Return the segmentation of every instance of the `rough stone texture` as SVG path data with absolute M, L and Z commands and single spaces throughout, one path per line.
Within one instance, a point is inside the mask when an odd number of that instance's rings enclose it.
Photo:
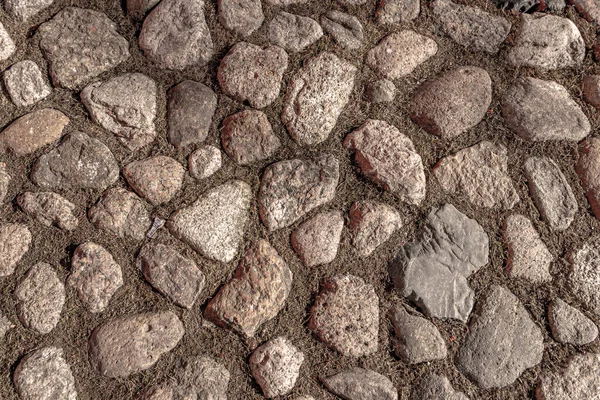
M 79 222 L 77 217 L 74 213 L 76 208 L 75 205 L 63 197 L 53 192 L 25 192 L 17 197 L 17 203 L 23 211 L 43 225 L 48 226 L 54 225 L 62 229 L 71 231 L 76 229 Z
M 145 203 L 135 194 L 123 188 L 116 187 L 108 189 L 104 192 L 98 202 L 88 209 L 88 217 L 90 221 L 96 228 L 105 230 L 121 238 L 128 238 L 137 241 L 142 241 L 151 225 L 150 214 Z
M 576 8 L 580 14 L 582 16 L 589 21 L 599 23 L 600 21 L 600 3 L 598 3 L 598 0 L 572 0 L 571 2 Z
M 182 187 L 185 170 L 175 159 L 165 156 L 155 156 L 149 158 L 129 163 L 123 169 L 123 175 L 131 187 L 142 197 L 154 205 L 158 205 L 168 203 Z
M 309 160 L 285 160 L 269 165 L 263 174 L 259 191 L 258 206 L 261 220 L 265 224 L 269 231 L 280 229 L 291 225 L 310 211 L 333 200 L 339 179 L 339 161 L 330 154 L 321 154 Z
M 34 104 L 51 94 L 52 90 L 46 81 L 36 63 L 29 60 L 25 60 L 14 64 L 4 72 L 3 77 L 4 83 L 12 101 L 17 107 L 26 107 Z
M 150 368 L 159 360 L 160 356 L 172 350 L 179 342 L 184 334 L 184 326 L 177 316 L 170 311 L 147 313 L 121 316 L 103 323 L 94 329 L 90 337 L 88 347 L 90 364 L 95 371 L 107 377 L 125 377 Z
M 273 132 L 271 125 L 264 112 L 253 110 L 244 110 L 223 119 L 223 129 L 221 135 L 221 141 L 223 148 L 227 155 L 240 165 L 247 165 L 270 157 L 281 147 L 281 141 Z
M 337 10 L 331 10 L 321 16 L 321 25 L 323 30 L 334 38 L 337 44 L 349 50 L 356 50 L 361 46 L 364 36 L 362 23 L 356 17 Z
M 542 217 L 552 230 L 562 231 L 568 228 L 571 224 L 578 210 L 578 204 L 571 187 L 559 167 L 552 159 L 545 157 L 530 157 L 526 162 L 524 166 L 524 174 L 527 179 L 530 193 L 536 206 Z
M 205 179 L 211 176 L 221 168 L 222 164 L 222 160 L 221 151 L 217 148 L 211 145 L 207 145 L 199 148 L 190 155 L 188 159 L 188 168 L 191 176 L 196 179 Z
M 58 146 L 40 157 L 33 166 L 31 173 L 32 182 L 44 189 L 94 189 L 103 190 L 117 181 L 119 174 L 119 166 L 114 156 L 107 146 L 98 140 L 90 137 L 84 133 L 76 131 L 67 135 Z
M 287 339 L 283 337 L 276 337 L 255 350 L 249 360 L 251 374 L 260 386 L 266 398 L 271 398 L 287 394 L 293 389 L 300 372 L 300 368 L 304 360 L 304 354 L 298 349 Z
M 394 126 L 384 121 L 369 119 L 362 125 L 350 133 L 344 140 L 344 146 L 355 151 L 355 160 L 361 168 L 361 173 L 396 196 L 401 200 L 410 204 L 419 205 L 425 197 L 426 191 L 426 184 L 422 161 L 410 138 L 402 133 Z
M 126 0 L 126 5 L 127 13 L 137 19 L 142 19 L 147 12 L 160 2 L 160 0 Z
M 328 390 L 340 397 L 349 400 L 398 400 L 398 391 L 394 386 L 390 379 L 374 371 L 356 367 L 355 368 L 324 377 L 320 377 L 320 379 Z
M 508 62 L 517 67 L 526 66 L 546 70 L 551 70 L 576 66 L 582 63 L 585 56 L 585 44 L 578 29 L 573 22 L 566 18 L 548 14 L 536 14 L 529 16 L 524 15 L 522 25 L 519 29 L 515 44 L 509 51 L 507 55 Z
M 91 242 L 87 242 L 78 246 L 75 251 L 71 260 L 71 269 L 69 277 L 67 281 L 67 285 L 75 290 L 80 300 L 89 312 L 96 313 L 102 312 L 107 308 L 111 298 L 115 293 L 123 284 L 123 279 L 120 265 L 116 263 L 113 257 L 108 251 L 98 244 Z
M 215 323 L 247 337 L 253 337 L 263 324 L 275 318 L 284 305 L 291 290 L 293 275 L 285 261 L 267 241 L 261 239 L 253 243 L 243 256 L 232 279 L 222 287 L 208 305 L 204 314 L 206 318 Z
M 14 42 L 7 31 L 2 23 L 0 23 L 0 61 L 4 61 L 11 57 L 16 51 L 16 46 Z
M 589 203 L 595 216 L 600 219 L 600 138 L 593 137 L 581 142 L 578 147 L 578 159 L 576 167 L 576 171 L 580 178 L 582 186 L 586 194 Z
M 477 207 L 500 209 L 511 209 L 519 200 L 519 196 L 508 174 L 508 161 L 507 150 L 504 146 L 487 141 L 483 141 L 475 145 L 464 149 L 442 159 L 434 166 L 433 174 L 444 191 L 465 198 Z
M 33 351 L 27 354 L 19 363 L 14 373 L 13 380 L 15 388 L 21 399 L 34 400 L 77 400 L 76 384 L 69 365 L 65 360 L 63 350 L 55 347 L 45 347 Z
M 16 265 L 29 249 L 32 240 L 32 236 L 26 225 L 15 223 L 2 223 L 0 226 L 0 277 L 5 277 L 13 274 L 15 270 Z
M 570 255 L 570 260 L 572 265 L 568 280 L 569 285 L 573 293 L 579 300 L 583 304 L 598 317 L 600 314 L 600 243 L 597 238 L 593 238 L 585 243 L 581 248 Z
M 447 351 L 445 342 L 436 326 L 431 322 L 424 318 L 412 315 L 407 312 L 403 306 L 396 306 L 391 313 L 391 321 L 394 329 L 395 337 L 394 349 L 396 356 L 400 358 L 406 364 L 415 364 L 447 358 Z
M 492 54 L 498 53 L 500 46 L 506 39 L 511 29 L 511 23 L 503 17 L 493 15 L 484 11 L 479 8 L 457 4 L 449 0 L 435 0 L 431 5 L 433 12 L 433 16 L 436 22 L 446 34 L 459 44 L 470 50 L 486 52 Z
M 10 175 L 7 171 L 7 164 L 3 162 L 0 162 L 0 204 L 4 202 L 8 193 L 9 188 L 11 180 L 11 176 Z
M 369 256 L 378 247 L 389 239 L 402 225 L 402 219 L 399 212 L 394 208 L 384 203 L 372 201 L 359 201 L 352 204 L 349 213 L 349 228 L 352 238 L 352 244 L 360 256 L 365 257 Z
M 562 299 L 556 298 L 550 304 L 548 308 L 548 318 L 552 335 L 558 342 L 577 345 L 585 345 L 595 340 L 598 336 L 598 327 L 586 316 L 582 312 L 566 303 Z
M 103 13 L 93 10 L 71 7 L 67 7 L 60 11 L 49 21 L 42 24 L 36 33 L 40 38 L 40 47 L 49 63 L 49 71 L 55 86 L 71 89 L 78 89 L 100 74 L 113 68 L 129 58 L 129 45 L 126 39 L 119 35 L 116 24 Z
M 0 134 L 0 146 L 3 151 L 8 151 L 18 156 L 25 156 L 30 154 L 41 148 L 58 141 L 63 135 L 63 130 L 69 122 L 69 118 L 64 114 L 57 110 L 49 108 L 45 108 L 24 115 L 13 122 L 5 129 Z
M 413 95 L 410 110 L 412 120 L 427 132 L 445 139 L 451 139 L 460 135 L 481 122 L 485 116 L 492 100 L 492 82 L 488 72 L 478 67 L 466 66 L 450 70 L 428 81 L 420 86 Z
M 566 88 L 553 81 L 546 81 L 530 77 L 526 77 L 521 79 L 509 89 L 502 100 L 502 115 L 507 125 L 512 131 L 523 139 L 533 141 L 562 140 L 579 141 L 588 135 L 591 130 L 590 122 L 580 107 L 570 96 Z
M 3 340 L 7 332 L 12 329 L 16 327 L 15 326 L 6 316 L 1 313 L 0 314 L 0 340 Z
M 283 74 L 288 69 L 288 56 L 282 48 L 275 46 L 262 47 L 246 42 L 237 42 L 221 60 L 217 75 L 220 86 L 224 94 L 232 97 L 241 102 L 248 102 L 253 108 L 263 108 L 271 104 L 279 95 Z
M 536 392 L 536 400 L 584 400 L 596 398 L 600 390 L 600 378 L 597 371 L 600 367 L 600 355 L 596 354 L 576 354 L 570 358 L 566 367 L 558 371 L 546 371 L 540 376 Z
M 187 309 L 191 309 L 204 286 L 205 282 L 205 277 L 194 261 L 185 257 L 171 248 L 163 244 L 153 243 L 149 243 L 144 246 L 140 252 L 137 259 L 138 264 L 146 280 L 157 290 L 176 304 Z
M 42 334 L 50 333 L 56 326 L 59 322 L 63 306 L 65 302 L 65 288 L 62 282 L 58 277 L 54 268 L 49 264 L 40 262 L 29 269 L 15 289 L 14 294 L 16 302 L 16 313 L 23 326 L 36 332 Z
M 455 390 L 454 389 L 446 377 L 432 373 L 423 378 L 419 384 L 413 389 L 411 400 L 470 400 L 467 396 L 462 393 Z
M 374 354 L 378 349 L 379 317 L 379 298 L 375 292 L 374 287 L 358 277 L 350 275 L 338 275 L 323 280 L 320 286 L 320 290 L 310 311 L 311 316 L 308 327 L 325 344 L 345 356 L 358 357 Z
M 600 109 L 600 75 L 589 75 L 584 78 L 583 83 L 583 91 L 584 99 L 589 103 L 595 107 Z
M 531 319 L 529 314 L 517 297 L 508 290 L 500 286 L 494 285 L 489 289 L 478 316 L 469 326 L 469 332 L 464 343 L 459 352 L 456 364 L 460 371 L 475 382 L 480 387 L 485 389 L 502 387 L 512 384 L 525 370 L 533 367 L 541 362 L 544 347 L 542 331 Z
M 389 103 L 393 101 L 395 96 L 396 88 L 392 81 L 385 79 L 382 79 L 369 83 L 365 91 L 365 95 L 366 99 L 372 103 Z
M 412 73 L 417 67 L 425 62 L 436 54 L 438 47 L 436 42 L 411 30 L 406 30 L 399 32 L 391 33 L 379 42 L 379 44 L 368 52 L 366 58 L 366 64 L 383 77 L 390 79 L 395 79 L 403 77 Z
M 156 84 L 154 80 L 140 73 L 127 73 L 115 77 L 103 82 L 96 82 L 89 85 L 81 92 L 81 99 L 94 121 L 117 136 L 124 146 L 133 151 L 154 141 L 156 134 L 154 122 L 157 110 L 156 99 Z
M 330 211 L 318 214 L 301 224 L 292 234 L 291 239 L 291 243 L 295 251 L 304 265 L 310 267 L 329 263 L 333 261 L 336 257 L 341 238 L 342 231 L 344 224 L 344 219 L 342 213 L 338 211 Z
M 172 88 L 168 92 L 168 128 L 167 133 L 169 142 L 177 148 L 180 149 L 190 145 L 199 144 L 205 141 L 208 136 L 209 130 L 217 105 L 217 96 L 212 89 L 201 83 L 189 80 L 185 80 Z
M 270 42 L 279 46 L 290 52 L 301 52 L 320 39 L 323 35 L 323 31 L 319 23 L 311 18 L 280 11 L 270 22 L 268 28 L 268 37 Z
M 420 0 L 381 0 L 375 12 L 376 21 L 380 24 L 400 24 L 407 23 L 417 18 L 420 12 Z
M 348 62 L 339 58 L 332 53 L 322 52 L 316 56 L 306 60 L 303 66 L 293 76 L 289 82 L 283 105 L 282 120 L 292 138 L 299 144 L 303 146 L 315 145 L 324 141 L 328 138 L 345 106 L 349 102 L 354 83 L 357 68 Z
M 41 11 L 53 4 L 53 0 L 4 0 L 4 8 L 6 12 L 14 18 L 21 22 L 23 22 L 29 19 L 37 14 Z
M 252 199 L 252 190 L 246 182 L 232 180 L 215 187 L 202 194 L 192 205 L 178 210 L 172 214 L 167 223 L 167 227 L 173 235 L 186 243 L 196 251 L 209 258 L 223 262 L 230 262 L 237 254 L 243 240 L 245 226 L 249 216 L 249 210 Z
M 145 19 L 139 37 L 139 46 L 147 59 L 156 64 L 159 68 L 177 70 L 182 70 L 188 67 L 205 65 L 212 57 L 214 52 L 212 38 L 204 16 L 204 0 L 166 0 L 159 3 Z
M 219 22 L 226 28 L 243 37 L 249 36 L 261 26 L 264 20 L 264 16 L 260 0 L 218 0 L 218 12 Z

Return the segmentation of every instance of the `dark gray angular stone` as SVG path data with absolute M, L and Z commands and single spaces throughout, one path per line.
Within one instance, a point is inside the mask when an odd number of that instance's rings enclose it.
M 355 368 L 324 377 L 319 378 L 326 388 L 331 392 L 344 399 L 351 400 L 398 400 L 398 391 L 394 386 L 390 379 L 374 371 L 356 367 Z
M 436 326 L 431 322 L 424 318 L 409 314 L 403 306 L 397 306 L 391 312 L 391 321 L 394 329 L 395 337 L 394 343 L 395 353 L 401 360 L 407 364 L 417 364 L 446 358 L 447 354 L 447 350 L 445 342 Z
M 562 343 L 568 343 L 576 345 L 582 345 L 587 344 L 595 340 L 598 336 L 598 327 L 586 316 L 582 312 L 566 303 L 561 298 L 557 298 L 550 303 L 548 310 L 548 317 L 552 335 L 556 340 Z
M 332 36 L 339 45 L 345 48 L 352 50 L 358 49 L 361 45 L 364 38 L 363 27 L 359 20 L 354 16 L 342 12 L 337 10 L 331 10 L 321 16 L 321 26 L 328 34 Z

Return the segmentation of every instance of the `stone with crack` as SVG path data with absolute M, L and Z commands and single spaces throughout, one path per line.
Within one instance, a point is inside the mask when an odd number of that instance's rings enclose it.
M 25 192 L 17 197 L 17 203 L 23 211 L 36 220 L 46 226 L 50 226 L 54 225 L 64 230 L 71 231 L 77 228 L 79 221 L 75 213 L 76 206 L 68 200 L 56 193 L 52 192 Z
M 318 22 L 311 18 L 280 11 L 269 23 L 268 36 L 270 42 L 281 47 L 290 52 L 294 53 L 303 51 L 317 41 L 323 36 L 323 31 Z
M 321 16 L 321 25 L 324 31 L 333 37 L 336 42 L 341 46 L 347 49 L 354 50 L 358 49 L 361 45 L 364 38 L 364 32 L 362 24 L 356 17 L 337 10 L 331 10 Z
M 44 99 L 52 93 L 52 89 L 46 81 L 36 63 L 30 60 L 24 60 L 14 64 L 4 72 L 3 77 L 4 83 L 12 101 L 17 107 L 26 107 L 34 104 Z

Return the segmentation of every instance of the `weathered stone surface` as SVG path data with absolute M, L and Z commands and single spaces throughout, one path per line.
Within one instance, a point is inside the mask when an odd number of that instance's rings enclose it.
M 77 228 L 79 222 L 77 217 L 74 215 L 75 209 L 75 205 L 63 197 L 53 192 L 26 192 L 17 197 L 17 203 L 24 212 L 45 226 L 49 226 L 54 225 L 62 229 L 71 231 Z
M 582 312 L 568 304 L 560 298 L 556 298 L 550 304 L 548 308 L 548 318 L 552 334 L 555 340 L 564 343 L 579 345 L 585 345 L 595 340 L 598 336 L 598 327 L 586 316 Z
M 413 389 L 411 400 L 470 400 L 467 396 L 462 393 L 455 390 L 454 389 L 446 377 L 432 373 L 422 379 L 418 386 Z
M 287 394 L 293 389 L 300 372 L 300 368 L 304 360 L 304 354 L 298 349 L 287 339 L 283 337 L 278 337 L 264 344 L 255 350 L 249 360 L 251 374 L 260 386 L 266 398 L 271 398 Z
M 217 105 L 217 96 L 212 89 L 201 83 L 189 80 L 185 80 L 172 88 L 168 92 L 168 114 L 167 118 L 168 124 L 168 139 L 170 143 L 179 149 L 183 148 L 189 145 L 199 144 L 205 141 L 208 135 L 209 130 Z
M 401 200 L 410 204 L 419 205 L 425 197 L 426 191 L 426 184 L 422 161 L 410 138 L 402 133 L 394 126 L 384 121 L 370 119 L 347 136 L 344 141 L 344 146 L 355 151 L 355 160 L 359 165 L 363 174 L 374 182 L 395 195 Z
M 354 80 L 357 68 L 348 62 L 339 58 L 332 53 L 324 52 L 305 61 L 304 66 L 296 72 L 288 84 L 288 88 L 284 100 L 282 119 L 291 137 L 299 144 L 305 146 L 318 144 L 326 140 L 333 129 L 342 111 L 348 102 L 354 86 Z
M 581 142 L 578 147 L 578 159 L 576 167 L 576 171 L 580 178 L 583 189 L 585 190 L 588 201 L 596 217 L 600 219 L 600 138 L 593 137 Z
M 339 180 L 339 161 L 330 154 L 321 154 L 309 160 L 302 160 L 296 159 L 277 162 L 267 167 L 262 177 L 258 201 L 258 206 L 261 219 L 268 229 L 272 231 L 289 226 L 310 211 L 332 200 L 335 196 L 336 187 Z
M 209 258 L 223 262 L 228 262 L 234 259 L 243 241 L 244 229 L 249 216 L 249 210 L 252 199 L 252 192 L 250 186 L 242 181 L 232 180 L 209 190 L 201 195 L 192 205 L 178 210 L 172 214 L 167 223 L 167 227 L 173 235 L 189 245 L 196 251 Z
M 352 238 L 352 244 L 360 256 L 365 257 L 369 256 L 376 248 L 387 241 L 402 225 L 402 220 L 398 211 L 387 204 L 373 201 L 359 201 L 352 204 L 349 214 L 350 218 L 349 223 L 349 228 Z
M 262 239 L 254 242 L 244 254 L 231 281 L 224 285 L 208 305 L 204 314 L 206 318 L 215 323 L 247 337 L 253 337 L 262 325 L 276 317 L 279 312 L 284 306 L 291 289 L 293 274 L 284 260 L 268 242 Z
M 15 326 L 6 316 L 1 313 L 0 314 L 0 340 L 3 340 L 7 332 L 12 329 L 16 327 Z
M 10 36 L 8 32 L 4 27 L 2 23 L 0 23 L 0 61 L 4 61 L 12 56 L 16 50 L 16 46 L 14 42 Z
M 56 142 L 63 136 L 63 130 L 69 122 L 69 118 L 64 114 L 57 110 L 49 108 L 45 108 L 24 115 L 11 123 L 9 126 L 0 133 L 0 145 L 3 151 L 8 151 L 18 156 L 23 156 L 28 155 L 43 147 Z
M 71 89 L 78 89 L 100 74 L 113 68 L 129 58 L 128 41 L 118 33 L 116 24 L 103 13 L 94 10 L 71 7 L 67 7 L 60 11 L 49 21 L 42 24 L 36 33 L 40 38 L 40 47 L 49 63 L 49 69 L 54 85 Z
M 411 30 L 404 30 L 404 31 L 392 33 L 380 41 L 379 44 L 368 52 L 366 58 L 366 63 L 370 67 L 377 73 L 383 77 L 390 79 L 396 79 L 411 74 L 415 69 L 437 53 L 438 46 L 435 41 L 427 37 L 421 35 Z
M 188 168 L 191 176 L 196 179 L 205 179 L 211 176 L 221 168 L 222 164 L 222 160 L 221 151 L 217 148 L 211 145 L 207 145 L 199 148 L 190 155 L 188 159 Z
M 164 295 L 176 304 L 187 309 L 191 309 L 204 286 L 205 282 L 205 277 L 194 261 L 185 257 L 176 251 L 166 245 L 155 243 L 149 243 L 142 248 L 137 258 L 138 266 L 140 267 L 145 278 L 155 289 Z
M 78 246 L 73 255 L 71 262 L 71 271 L 67 281 L 67 285 L 75 290 L 80 300 L 89 312 L 96 313 L 104 311 L 108 305 L 111 298 L 114 294 L 123 284 L 123 279 L 120 265 L 116 263 L 113 257 L 108 251 L 98 244 L 91 242 L 87 242 Z
M 597 316 L 600 316 L 600 244 L 597 239 L 592 239 L 585 243 L 581 248 L 570 255 L 570 260 L 572 265 L 568 280 L 571 289 L 574 295 L 579 298 L 580 303 L 584 304 L 587 308 Z
M 175 159 L 165 156 L 156 156 L 129 163 L 123 169 L 123 175 L 129 184 L 139 195 L 147 200 L 154 205 L 163 204 L 169 202 L 182 187 L 185 171 L 182 165 L 178 163 Z
M 585 56 L 585 44 L 576 25 L 569 19 L 549 14 L 535 14 L 533 15 L 523 15 L 523 22 L 517 36 L 515 44 L 509 51 L 507 55 L 507 61 L 517 67 L 526 66 L 546 70 L 550 70 L 571 67 L 581 64 Z
M 394 386 L 390 379 L 374 371 L 356 367 L 352 369 L 347 370 L 325 377 L 319 378 L 327 389 L 341 398 L 351 400 L 398 400 L 398 391 Z
M 511 29 L 511 23 L 503 17 L 493 15 L 482 10 L 480 8 L 457 4 L 449 0 L 435 0 L 432 4 L 433 16 L 436 22 L 447 35 L 451 37 L 454 41 L 470 50 L 479 51 L 483 51 L 492 54 L 498 53 L 500 46 L 506 39 Z
M 253 108 L 263 108 L 271 104 L 279 95 L 283 74 L 288 67 L 288 56 L 282 48 L 275 46 L 269 46 L 265 48 L 246 42 L 237 42 L 221 60 L 218 71 L 217 77 L 223 93 L 242 102 L 248 102 Z
M 341 238 L 342 231 L 344 224 L 344 219 L 341 212 L 337 211 L 331 211 L 318 214 L 301 224 L 292 234 L 291 239 L 291 243 L 303 264 L 309 267 L 325 264 L 332 262 L 336 257 Z
M 260 0 L 218 0 L 218 10 L 219 22 L 226 28 L 243 37 L 249 36 L 261 26 L 264 20 L 264 16 Z
M 23 22 L 29 19 L 39 13 L 39 12 L 53 4 L 53 0 L 4 0 L 4 8 L 9 15 L 21 22 Z
M 221 140 L 223 148 L 227 155 L 240 165 L 247 165 L 270 157 L 281 147 L 281 141 L 273 132 L 271 125 L 264 112 L 253 110 L 243 110 L 224 119 Z
M 576 8 L 580 14 L 582 16 L 589 21 L 599 23 L 600 21 L 600 3 L 596 0 L 572 0 L 571 2 Z
M 597 396 L 600 391 L 600 378 L 597 372 L 600 367 L 600 355 L 596 354 L 576 354 L 571 357 L 565 369 L 557 371 L 546 371 L 540 376 L 536 392 L 536 400 L 583 400 L 592 399 Z
M 469 332 L 463 345 L 460 349 L 457 360 L 457 366 L 460 371 L 475 382 L 480 387 L 485 389 L 502 387 L 512 384 L 525 370 L 533 367 L 541 362 L 544 348 L 542 331 L 531 319 L 529 314 L 517 297 L 508 290 L 500 286 L 494 285 L 489 289 L 478 316 L 469 327 Z
M 363 27 L 359 20 L 354 16 L 342 12 L 337 10 L 331 10 L 321 16 L 321 25 L 323 30 L 333 37 L 336 42 L 342 47 L 352 50 L 358 49 L 361 45 L 364 37 Z
M 42 334 L 46 334 L 50 332 L 55 328 L 59 321 L 63 306 L 65 302 L 65 288 L 62 282 L 58 277 L 53 267 L 49 264 L 40 262 L 29 269 L 17 286 L 14 293 L 16 304 L 16 313 L 23 326 L 36 332 Z
M 584 78 L 583 83 L 583 91 L 584 99 L 589 103 L 595 107 L 600 109 L 600 75 L 589 75 Z
M 133 151 L 154 141 L 156 134 L 154 122 L 156 115 L 156 84 L 154 80 L 140 73 L 127 73 L 115 77 L 103 82 L 96 82 L 85 87 L 81 93 L 81 99 L 94 121 L 117 136 L 124 146 Z
M 26 107 L 34 104 L 51 94 L 52 90 L 46 81 L 36 63 L 29 60 L 25 60 L 14 64 L 4 72 L 3 78 L 5 86 L 13 103 L 18 107 Z
M 10 175 L 7 171 L 7 167 L 6 163 L 2 162 L 0 162 L 0 203 L 4 202 L 8 193 L 9 187 L 11 181 L 11 177 Z
M 89 360 L 92 368 L 102 375 L 109 377 L 125 377 L 147 369 L 153 366 L 163 354 L 172 350 L 179 342 L 184 334 L 184 328 L 182 323 L 174 313 L 170 311 L 128 315 L 112 319 L 95 328 L 90 336 L 88 349 L 89 353 Z
M 269 23 L 268 36 L 270 42 L 279 46 L 290 52 L 301 52 L 321 38 L 323 35 L 323 31 L 319 23 L 311 18 L 280 11 Z
M 24 224 L 12 223 L 4 223 L 0 225 L 0 277 L 8 276 L 13 274 L 17 264 L 23 256 L 29 249 L 32 240 L 32 236 L 29 230 Z
M 372 285 L 365 283 L 363 279 L 350 275 L 339 275 L 324 279 L 320 286 L 320 291 L 310 312 L 311 316 L 308 328 L 316 334 L 317 338 L 333 349 L 345 356 L 359 357 L 375 353 L 378 348 L 379 316 L 379 299 Z
M 398 24 L 407 23 L 417 18 L 420 12 L 420 0 L 381 0 L 375 12 L 376 21 L 380 24 Z
M 145 57 L 155 64 L 160 68 L 175 70 L 182 70 L 188 67 L 205 65 L 212 57 L 214 52 L 212 38 L 204 16 L 204 0 L 167 0 L 159 3 L 145 19 L 139 35 L 139 46 Z
M 396 88 L 392 81 L 385 79 L 382 79 L 369 83 L 365 91 L 365 96 L 367 100 L 373 103 L 388 103 L 393 101 L 395 96 Z
M 436 326 L 431 322 L 424 318 L 412 315 L 407 312 L 403 306 L 396 306 L 391 313 L 391 321 L 394 329 L 395 337 L 394 343 L 395 353 L 401 360 L 407 364 L 415 364 L 437 360 L 446 358 L 447 352 L 445 342 Z
M 492 100 L 492 82 L 488 72 L 478 67 L 466 66 L 450 70 L 422 84 L 413 95 L 410 110 L 412 120 L 427 132 L 445 139 L 451 139 L 460 135 L 481 122 L 485 116 Z
M 45 347 L 31 352 L 21 359 L 14 373 L 13 380 L 15 388 L 21 399 L 42 400 L 58 399 L 63 400 L 77 400 L 76 384 L 69 365 L 64 358 L 64 354 L 62 348 L 50 347 Z
M 153 8 L 154 6 L 160 2 L 160 0 L 126 0 L 126 5 L 127 13 L 139 19 L 143 18 L 146 12 Z
M 76 131 L 67 135 L 58 146 L 40 157 L 34 165 L 31 172 L 31 180 L 37 185 L 45 189 L 98 189 L 103 190 L 117 181 L 119 174 L 119 166 L 114 156 L 107 146 L 98 140 L 90 137 L 84 133 Z
M 308 0 L 266 0 L 267 3 L 272 6 L 279 7 L 287 7 L 291 5 L 298 4 L 303 4 L 308 2 Z

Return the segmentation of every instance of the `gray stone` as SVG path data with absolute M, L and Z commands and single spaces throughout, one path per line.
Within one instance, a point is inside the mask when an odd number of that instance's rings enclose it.
M 158 205 L 168 203 L 182 187 L 185 171 L 184 167 L 171 157 L 163 156 L 155 156 L 149 158 L 129 163 L 123 169 L 123 175 L 129 184 L 139 195 L 147 200 L 154 205 Z
M 469 400 L 469 398 L 461 392 L 456 391 L 452 386 L 446 377 L 432 373 L 422 379 L 418 386 L 413 389 L 411 400 Z
M 32 236 L 26 225 L 15 223 L 2 223 L 0 226 L 0 277 L 5 277 L 13 274 L 17 264 L 29 249 L 32 240 Z
M 249 360 L 250 370 L 252 375 L 261 388 L 266 398 L 271 398 L 287 394 L 293 389 L 300 372 L 300 368 L 304 360 L 304 354 L 298 349 L 287 339 L 283 337 L 277 337 L 264 344 L 255 350 Z
M 374 371 L 356 367 L 352 369 L 339 372 L 335 374 L 319 378 L 328 390 L 341 398 L 349 400 L 398 400 L 398 391 L 394 386 L 390 379 Z
M 218 0 L 218 10 L 219 22 L 226 28 L 243 37 L 249 36 L 261 26 L 264 20 L 264 16 L 260 0 Z
M 392 81 L 385 79 L 382 79 L 369 83 L 365 91 L 365 96 L 367 100 L 373 103 L 389 103 L 393 101 L 395 96 L 396 88 Z
M 600 75 L 589 75 L 584 78 L 582 87 L 584 99 L 589 103 L 595 107 L 600 109 Z
M 26 107 L 34 104 L 45 98 L 53 91 L 42 75 L 42 73 L 35 62 L 29 60 L 25 60 L 14 64 L 4 72 L 3 77 L 5 86 L 13 103 L 18 107 Z
M 9 173 L 7 171 L 7 167 L 6 163 L 2 162 L 0 162 L 0 203 L 4 202 L 8 193 L 9 187 L 11 181 L 11 177 Z
M 54 225 L 65 230 L 71 231 L 76 229 L 79 222 L 77 217 L 74 213 L 76 208 L 75 205 L 63 197 L 53 192 L 25 192 L 17 197 L 17 203 L 25 213 L 45 226 L 49 226 Z
M 593 212 L 597 219 L 600 219 L 600 139 L 595 137 L 591 137 L 580 143 L 578 147 L 578 158 L 576 167 L 576 171 L 579 176 L 581 183 Z
M 222 164 L 222 160 L 221 151 L 216 147 L 209 145 L 205 145 L 194 151 L 188 158 L 188 168 L 191 176 L 196 179 L 205 179 L 211 176 L 221 168 Z
M 337 211 L 321 212 L 301 224 L 292 234 L 291 239 L 291 243 L 295 251 L 304 265 L 310 267 L 331 263 L 336 257 L 341 238 L 342 231 L 344 224 L 344 219 L 341 212 Z
M 557 371 L 547 370 L 541 374 L 536 391 L 536 400 L 586 400 L 596 398 L 600 392 L 600 379 L 598 372 L 600 365 L 600 354 L 577 354 L 572 356 L 568 361 L 567 367 Z
M 597 238 L 592 238 L 588 241 L 579 249 L 570 254 L 571 269 L 568 278 L 568 284 L 574 295 L 579 299 L 580 303 L 585 305 L 588 309 L 598 317 L 600 317 L 600 243 Z
M 157 4 L 161 1 L 159 0 L 126 0 L 126 5 L 127 13 L 139 19 L 143 18 L 144 15 Z
M 23 156 L 31 154 L 48 145 L 55 143 L 62 137 L 65 126 L 70 122 L 68 117 L 60 111 L 49 108 L 43 108 L 24 115 L 14 121 L 0 133 L 0 151 L 7 151 L 17 156 Z
M 582 312 L 566 303 L 561 298 L 556 298 L 550 304 L 548 308 L 548 318 L 552 335 L 558 342 L 577 345 L 584 345 L 593 342 L 598 336 L 598 327 L 586 316 Z
M 237 163 L 241 165 L 246 165 L 269 158 L 281 147 L 281 141 L 273 132 L 271 125 L 265 113 L 255 110 L 244 110 L 223 119 L 223 129 L 221 135 L 221 142 L 225 153 Z
M 447 351 L 445 342 L 436 326 L 431 322 L 424 318 L 409 314 L 403 306 L 396 306 L 391 313 L 391 320 L 394 330 L 395 337 L 393 342 L 395 354 L 405 363 L 411 365 L 443 359 L 447 357 Z
M 321 23 L 322 29 L 334 38 L 334 39 L 340 46 L 350 50 L 356 50 L 361 46 L 364 36 L 363 27 L 359 20 L 354 16 L 342 12 L 337 10 L 331 10 L 321 16 Z
M 4 8 L 9 15 L 21 22 L 23 22 L 29 19 L 48 7 L 53 4 L 53 0 L 4 0 Z
M 13 55 L 16 50 L 16 46 L 14 42 L 7 31 L 2 23 L 0 23 L 0 61 L 5 61 Z
M 372 201 L 358 201 L 352 204 L 349 214 L 349 228 L 352 238 L 352 245 L 361 257 L 366 257 L 373 253 L 379 246 L 387 241 L 402 225 L 402 220 L 399 212 L 394 208 L 384 203 Z
M 446 204 L 440 208 L 432 210 L 425 221 L 425 227 L 420 240 L 404 246 L 389 266 L 389 271 L 396 289 L 420 308 L 428 317 L 445 318 L 453 318 L 464 322 L 468 320 L 474 301 L 474 293 L 468 283 L 467 278 L 489 262 L 489 241 L 488 236 L 476 220 L 467 217 L 450 204 Z
M 7 332 L 12 329 L 16 327 L 15 326 L 6 316 L 1 313 L 0 314 L 0 340 L 3 340 Z
M 420 0 L 381 0 L 375 12 L 376 21 L 380 24 L 400 24 L 407 23 L 417 18 L 420 12 Z
M 290 52 L 301 52 L 320 39 L 323 35 L 323 31 L 319 23 L 311 18 L 280 11 L 270 22 L 268 28 L 268 37 L 270 42 L 279 46 Z

